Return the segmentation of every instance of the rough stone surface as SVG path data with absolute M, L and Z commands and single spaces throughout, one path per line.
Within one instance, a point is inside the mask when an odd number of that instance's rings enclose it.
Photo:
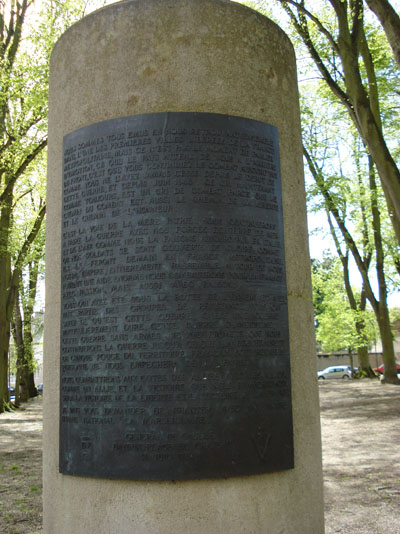
M 272 22 L 246 7 L 223 0 L 133 0 L 104 8 L 71 27 L 58 42 L 52 55 L 50 93 L 46 297 L 44 455 L 44 533 L 61 534 L 96 532 L 100 534 L 134 532 L 139 534 L 182 533 L 323 534 L 323 518 L 320 433 L 317 388 L 315 374 L 312 309 L 296 72 L 293 49 L 286 35 Z M 288 291 L 295 451 L 295 469 L 279 473 L 231 479 L 163 483 L 120 481 L 63 476 L 58 473 L 59 345 L 60 318 L 61 170 L 62 136 L 83 126 L 116 117 L 164 111 L 202 111 L 241 116 L 266 122 L 278 127 L 280 143 Z

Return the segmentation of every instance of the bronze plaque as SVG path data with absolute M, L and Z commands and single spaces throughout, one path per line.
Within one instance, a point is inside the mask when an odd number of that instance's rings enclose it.
M 293 443 L 287 306 L 281 188 L 277 129 L 271 125 L 240 117 L 203 113 L 159 113 L 120 118 L 91 125 L 64 136 L 63 159 L 62 290 L 61 345 L 60 472 L 71 475 L 142 480 L 176 480 L 251 475 L 293 468 Z

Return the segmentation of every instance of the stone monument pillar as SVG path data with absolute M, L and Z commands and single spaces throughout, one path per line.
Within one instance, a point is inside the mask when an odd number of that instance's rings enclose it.
M 213 533 L 323 534 L 321 449 L 310 277 L 295 57 L 289 39 L 274 23 L 250 9 L 226 0 L 130 0 L 103 8 L 74 25 L 59 40 L 52 55 L 50 84 L 45 347 L 44 448 L 44 530 L 45 534 L 96 533 L 102 534 Z

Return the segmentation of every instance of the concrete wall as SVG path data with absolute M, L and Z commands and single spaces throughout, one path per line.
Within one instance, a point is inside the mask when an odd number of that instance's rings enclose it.
M 90 15 L 67 31 L 56 45 L 51 62 L 48 181 L 45 362 L 44 469 L 44 530 L 46 534 L 95 533 L 99 534 L 212 533 L 322 534 L 323 516 L 320 431 L 311 292 L 297 86 L 294 52 L 288 38 L 275 24 L 249 9 L 226 0 L 132 0 L 110 6 Z M 62 136 L 88 124 L 117 117 L 163 111 L 195 111 L 237 115 L 266 122 L 279 127 L 289 308 L 295 459 L 295 469 L 271 474 L 231 479 L 178 482 L 140 482 L 93 479 L 60 475 L 58 470 L 61 200 Z
M 350 365 L 350 359 L 347 353 L 339 354 L 317 354 L 316 365 L 317 371 L 322 370 L 329 366 Z M 374 368 L 380 366 L 383 362 L 383 358 L 382 353 L 374 352 L 370 352 L 369 355 L 371 367 Z M 353 354 L 353 363 L 354 367 L 358 367 L 358 359 L 357 354 Z

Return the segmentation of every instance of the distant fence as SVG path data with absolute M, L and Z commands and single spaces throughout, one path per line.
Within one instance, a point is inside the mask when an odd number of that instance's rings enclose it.
M 317 353 L 317 370 L 321 370 L 329 366 L 340 365 L 350 365 L 350 359 L 348 353 Z M 380 366 L 383 362 L 382 352 L 370 352 L 369 354 L 371 367 L 374 368 Z M 354 367 L 358 367 L 358 358 L 356 353 L 353 353 L 353 363 Z

